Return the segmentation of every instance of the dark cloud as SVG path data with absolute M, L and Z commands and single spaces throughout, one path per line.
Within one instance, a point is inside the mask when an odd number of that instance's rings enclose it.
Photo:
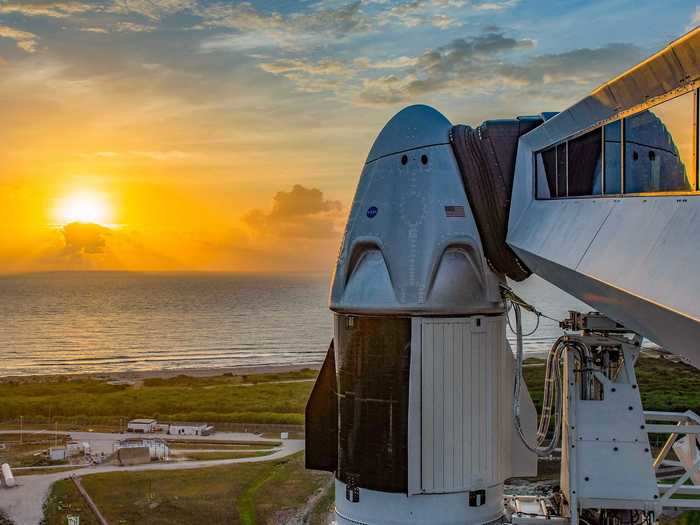
M 522 91 L 529 94 L 556 96 L 570 95 L 570 90 L 562 89 L 576 85 L 589 89 L 638 62 L 643 56 L 643 49 L 631 44 L 611 44 L 595 49 L 582 48 L 556 54 L 545 54 L 518 60 L 505 60 L 510 52 L 534 47 L 534 40 L 509 38 L 502 33 L 491 32 L 467 39 L 457 39 L 444 46 L 426 52 L 417 58 L 415 65 L 404 69 L 402 75 L 397 73 L 381 77 L 365 79 L 357 99 L 361 102 L 372 104 L 388 104 L 408 101 L 440 90 L 458 90 L 462 92 L 468 89 L 491 92 L 508 88 L 515 92 Z
M 337 235 L 336 223 L 342 210 L 342 204 L 338 201 L 326 200 L 321 190 L 314 188 L 307 188 L 301 185 L 294 185 L 290 192 L 280 191 L 274 197 L 271 211 L 267 212 L 257 209 L 251 211 L 244 218 L 244 222 L 256 231 L 288 238 L 303 238 L 308 239 L 333 237 Z
M 627 67 L 632 65 L 643 58 L 643 51 L 633 44 L 614 43 L 595 49 L 583 48 L 557 54 L 547 54 L 534 57 L 523 66 L 513 65 L 504 65 L 499 71 L 505 77 L 531 84 L 540 83 L 554 83 L 569 82 L 584 83 L 607 80 Z
M 76 256 L 102 254 L 105 253 L 107 246 L 107 239 L 111 233 L 111 230 L 98 224 L 88 223 L 76 223 L 66 224 L 62 229 L 65 242 L 65 246 L 63 250 L 63 254 L 71 257 Z

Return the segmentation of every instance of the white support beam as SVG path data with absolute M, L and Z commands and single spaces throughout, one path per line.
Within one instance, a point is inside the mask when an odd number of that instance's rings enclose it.
M 656 433 L 661 434 L 678 433 L 679 435 L 686 434 L 700 434 L 700 425 L 680 425 L 682 426 L 666 424 L 647 424 L 646 429 L 648 433 Z

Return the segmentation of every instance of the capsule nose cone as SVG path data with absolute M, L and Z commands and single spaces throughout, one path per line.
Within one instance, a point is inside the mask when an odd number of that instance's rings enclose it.
M 449 142 L 449 132 L 452 126 L 449 120 L 438 111 L 427 105 L 414 105 L 405 108 L 395 115 L 384 127 L 373 144 L 367 159 L 367 163 L 392 154 L 430 145 L 445 144 Z

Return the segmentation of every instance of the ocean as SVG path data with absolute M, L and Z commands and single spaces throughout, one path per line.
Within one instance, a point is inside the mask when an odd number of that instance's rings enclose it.
M 92 373 L 277 365 L 317 365 L 322 362 L 332 335 L 331 315 L 327 307 L 330 276 L 314 274 L 265 275 L 233 274 L 89 272 L 0 275 L 0 376 L 19 375 Z M 588 307 L 535 276 L 513 287 L 525 298 L 553 318 L 564 318 L 568 309 L 588 311 Z M 543 319 L 538 331 L 525 339 L 525 351 L 531 354 L 544 354 L 561 332 L 556 323 Z M 525 332 L 534 327 L 533 317 L 526 313 Z

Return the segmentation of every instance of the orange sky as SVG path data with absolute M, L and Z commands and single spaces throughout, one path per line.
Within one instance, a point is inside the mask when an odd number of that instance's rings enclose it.
M 700 13 L 692 1 L 679 0 L 660 12 L 655 1 L 620 0 L 616 9 L 626 22 L 620 25 L 605 2 L 569 2 L 565 8 L 515 0 L 481 0 L 359 1 L 219 2 L 212 0 L 0 0 L 0 218 L 0 272 L 100 269 L 156 270 L 331 271 L 348 209 L 365 156 L 382 125 L 398 110 L 411 103 L 431 103 L 455 122 L 478 124 L 481 120 L 562 109 L 699 21 Z

